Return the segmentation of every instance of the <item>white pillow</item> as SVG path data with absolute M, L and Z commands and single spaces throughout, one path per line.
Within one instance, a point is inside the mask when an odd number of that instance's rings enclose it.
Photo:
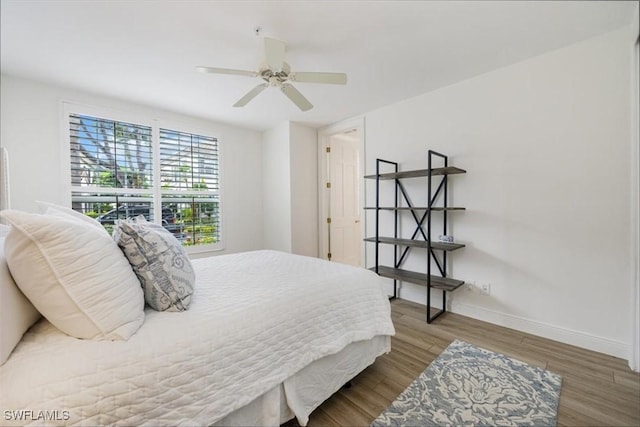
M 35 202 L 43 209 L 45 214 L 55 216 L 71 219 L 75 219 L 77 221 L 83 222 L 99 229 L 108 234 L 108 231 L 97 221 L 72 209 L 62 206 L 57 205 L 52 203 L 40 201 Z
M 3 224 L 0 223 L 0 237 L 5 237 L 8 235 L 10 228 L 10 226 Z
M 5 250 L 8 266 L 18 286 L 36 308 L 57 328 L 74 337 L 88 339 L 125 340 L 135 333 L 144 321 L 144 297 L 138 281 L 127 260 L 109 235 L 90 225 L 73 219 L 55 216 L 33 214 L 12 210 L 4 210 L 0 215 L 11 223 L 12 227 L 5 241 Z
M 168 231 L 158 224 L 147 222 L 142 215 L 133 219 L 117 221 L 113 233 L 113 238 L 125 254 L 139 279 L 144 291 L 145 301 L 154 309 L 160 311 L 183 311 L 188 309 L 195 284 L 195 273 L 186 252 L 178 240 Z
M 4 225 L 0 225 L 0 365 L 4 364 L 15 347 L 21 339 L 23 335 L 41 316 L 41 315 L 18 288 L 15 283 L 9 271 L 4 254 L 4 235 L 8 233 L 9 227 Z

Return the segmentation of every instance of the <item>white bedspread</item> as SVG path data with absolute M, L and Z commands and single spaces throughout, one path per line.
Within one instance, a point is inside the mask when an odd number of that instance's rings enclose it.
M 16 415 L 7 411 L 32 411 L 16 424 L 28 424 L 36 417 L 35 424 L 209 425 L 250 402 L 315 360 L 339 351 L 352 342 L 394 333 L 388 299 L 378 276 L 366 270 L 320 260 L 272 251 L 258 251 L 194 260 L 197 282 L 190 309 L 184 312 L 159 312 L 147 310 L 144 324 L 132 338 L 125 342 L 86 341 L 67 336 L 43 319 L 28 332 L 0 371 L 0 406 L 3 425 L 10 423 Z

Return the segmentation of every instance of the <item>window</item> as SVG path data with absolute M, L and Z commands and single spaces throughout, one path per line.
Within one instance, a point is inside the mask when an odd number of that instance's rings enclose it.
M 158 127 L 108 119 L 95 116 L 72 113 L 68 115 L 71 196 L 72 208 L 96 219 L 111 233 L 116 220 L 142 215 L 148 220 L 161 224 L 186 246 L 212 245 L 220 242 L 220 220 L 219 141 L 214 137 Z
M 218 242 L 220 225 L 218 166 L 218 143 L 215 138 L 171 130 L 160 129 L 159 143 L 160 147 L 160 171 L 162 207 L 179 213 L 180 221 L 184 224 L 185 244 L 205 244 Z

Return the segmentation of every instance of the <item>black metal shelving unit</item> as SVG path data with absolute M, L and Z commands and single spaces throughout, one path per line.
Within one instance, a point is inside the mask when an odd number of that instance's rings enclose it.
M 427 308 L 426 319 L 429 324 L 446 311 L 446 294 L 462 286 L 464 281 L 451 278 L 447 276 L 447 253 L 464 247 L 464 244 L 439 242 L 431 240 L 432 226 L 432 215 L 437 212 L 442 214 L 442 234 L 447 234 L 448 212 L 465 210 L 465 207 L 448 207 L 448 176 L 466 173 L 464 169 L 448 166 L 448 156 L 428 149 L 427 169 L 400 171 L 398 163 L 380 159 L 376 159 L 376 174 L 364 176 L 368 179 L 375 179 L 376 191 L 375 206 L 364 209 L 375 210 L 375 236 L 364 238 L 365 242 L 375 242 L 375 265 L 369 269 L 381 276 L 394 279 L 394 291 L 393 298 L 397 297 L 397 281 L 409 282 L 427 287 Z M 401 180 L 422 177 L 427 177 L 427 206 L 421 207 L 414 206 L 404 185 Z M 427 249 L 427 264 L 426 273 L 405 270 L 401 268 L 413 248 Z M 381 181 L 394 181 L 394 206 L 381 206 L 380 198 Z M 410 238 L 399 238 L 401 216 L 401 212 L 409 212 L 415 223 L 416 227 Z M 393 236 L 380 236 L 380 211 L 392 211 L 394 224 Z M 381 243 L 394 246 L 393 266 L 381 265 L 379 257 Z M 431 315 L 431 289 L 442 290 L 442 309 Z M 433 167 L 435 156 L 443 162 L 443 167 Z M 432 260 L 440 275 L 432 274 Z M 381 169 L 391 167 L 394 171 L 382 173 Z M 400 206 L 403 199 L 406 206 Z

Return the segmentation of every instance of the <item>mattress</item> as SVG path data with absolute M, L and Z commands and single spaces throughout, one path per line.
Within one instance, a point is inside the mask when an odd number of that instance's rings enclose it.
M 67 336 L 44 320 L 33 326 L 0 370 L 0 406 L 3 410 L 3 423 L 9 424 L 138 425 L 211 425 L 278 387 L 304 368 L 316 361 L 339 352 L 352 343 L 394 334 L 388 298 L 377 275 L 364 269 L 273 251 L 256 251 L 194 260 L 197 281 L 190 309 L 184 312 L 166 312 L 146 311 L 145 322 L 138 332 L 126 342 L 112 342 L 81 340 Z

